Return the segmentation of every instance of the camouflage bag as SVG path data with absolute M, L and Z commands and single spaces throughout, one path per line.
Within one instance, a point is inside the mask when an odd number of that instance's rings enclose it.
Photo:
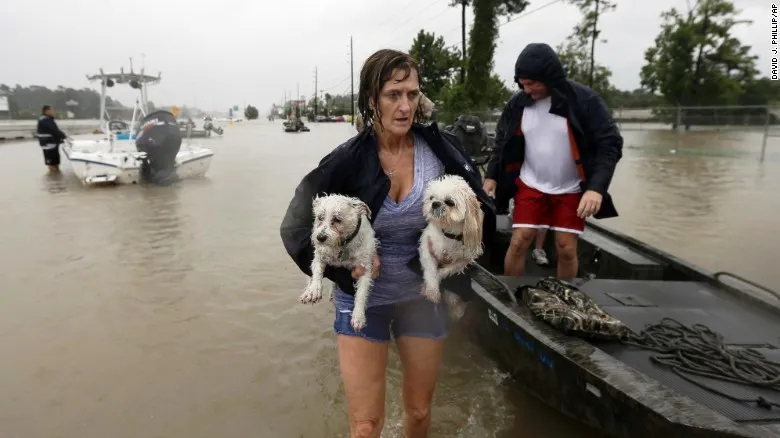
M 524 286 L 520 289 L 522 294 L 522 300 L 534 316 L 545 321 L 563 333 L 588 339 L 615 340 L 625 339 L 631 331 L 620 321 L 608 314 L 590 298 L 573 285 L 553 277 L 548 277 L 541 280 L 534 286 Z

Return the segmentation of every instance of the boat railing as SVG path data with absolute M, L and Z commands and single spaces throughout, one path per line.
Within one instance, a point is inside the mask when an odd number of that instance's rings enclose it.
M 760 284 L 736 274 L 726 271 L 719 271 L 715 273 L 714 272 L 713 277 L 721 283 L 726 284 L 720 277 L 729 277 L 733 279 L 737 280 L 754 288 L 760 290 L 769 294 L 780 300 L 780 293 L 771 289 L 768 287 Z
M 659 261 L 669 269 L 678 273 L 674 277 L 681 276 L 692 281 L 701 281 L 726 290 L 735 295 L 759 305 L 775 313 L 780 314 L 780 294 L 770 288 L 726 271 L 716 272 L 710 271 L 653 246 L 604 225 L 595 223 L 589 219 L 586 224 L 590 228 L 611 238 L 649 257 Z M 752 286 L 761 292 L 768 293 L 772 297 L 765 297 L 763 293 L 759 293 L 721 281 L 720 277 L 731 277 L 744 284 Z

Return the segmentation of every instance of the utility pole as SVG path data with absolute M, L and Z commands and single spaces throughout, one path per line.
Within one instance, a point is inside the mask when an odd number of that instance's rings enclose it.
M 592 33 L 591 49 L 590 58 L 589 83 L 589 87 L 593 88 L 594 73 L 595 57 L 594 59 L 595 48 L 595 44 L 598 34 L 598 27 L 597 27 L 599 15 L 599 0 L 595 0 L 595 12 Z
M 465 74 L 466 46 L 466 9 L 469 2 L 468 0 L 460 0 L 462 8 L 461 15 L 462 51 L 460 73 L 460 83 L 463 84 L 465 83 Z
M 350 36 L 350 64 L 351 76 L 350 74 L 351 80 L 351 123 L 354 127 L 355 121 L 355 116 L 354 83 L 354 68 L 353 64 L 354 60 L 353 51 L 353 38 L 354 37 Z
M 317 121 L 318 109 L 318 99 L 319 101 L 318 92 L 318 74 L 317 67 L 315 67 L 314 78 L 315 82 L 314 99 L 314 119 L 315 123 Z

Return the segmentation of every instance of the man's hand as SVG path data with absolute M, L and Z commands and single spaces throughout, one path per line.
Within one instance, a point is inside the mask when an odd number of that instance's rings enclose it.
M 483 184 L 483 189 L 489 197 L 495 198 L 495 195 L 497 184 L 496 180 L 488 178 L 486 178 Z
M 594 191 L 590 190 L 584 193 L 582 197 L 578 207 L 577 212 L 578 217 L 584 219 L 591 216 L 595 215 L 599 210 L 601 206 L 602 200 L 602 195 Z

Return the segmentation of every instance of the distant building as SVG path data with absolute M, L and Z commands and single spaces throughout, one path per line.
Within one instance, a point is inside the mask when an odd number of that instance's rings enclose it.
M 8 96 L 0 90 L 0 120 L 5 120 L 11 118 L 9 102 Z

